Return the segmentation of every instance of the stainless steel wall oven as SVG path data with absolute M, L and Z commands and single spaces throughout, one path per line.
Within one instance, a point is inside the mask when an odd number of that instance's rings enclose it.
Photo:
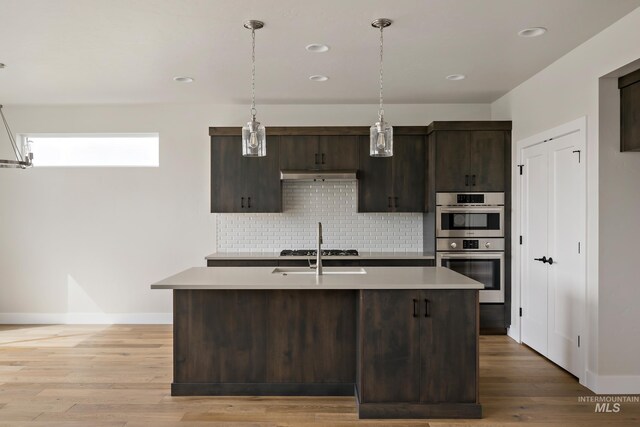
M 436 198 L 436 264 L 453 270 L 485 284 L 485 289 L 480 291 L 480 303 L 504 303 L 505 271 L 504 209 L 504 193 L 437 193 Z

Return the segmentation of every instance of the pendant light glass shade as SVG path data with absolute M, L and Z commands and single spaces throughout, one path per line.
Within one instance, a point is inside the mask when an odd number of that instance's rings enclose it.
M 393 128 L 381 118 L 381 121 L 375 123 L 370 129 L 370 156 L 375 157 L 389 157 L 393 156 Z
M 261 157 L 266 156 L 266 137 L 265 126 L 256 121 L 255 117 L 242 128 L 242 155 L 248 157 Z
M 383 96 L 383 29 L 391 25 L 392 21 L 385 18 L 380 18 L 373 21 L 371 25 L 380 30 L 380 54 L 379 91 L 379 102 L 378 121 L 370 129 L 370 156 L 375 157 L 389 157 L 393 156 L 393 129 L 389 124 L 384 121 Z
M 244 23 L 244 27 L 251 30 L 252 38 L 252 56 L 251 93 L 252 99 L 251 110 L 252 118 L 242 129 L 242 154 L 246 157 L 262 157 L 266 156 L 266 133 L 265 126 L 256 120 L 255 95 L 255 31 L 263 27 L 265 23 L 255 20 L 251 20 Z

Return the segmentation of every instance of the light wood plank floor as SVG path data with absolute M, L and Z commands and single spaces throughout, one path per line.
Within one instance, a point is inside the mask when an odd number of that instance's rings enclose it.
M 29 326 L 0 326 L 0 426 L 155 426 L 159 427 L 180 426 L 352 426 L 513 426 L 525 424 L 532 426 L 640 426 L 640 403 L 622 403 L 621 413 L 594 413 L 594 403 L 580 403 L 577 397 L 593 395 L 571 376 L 532 351 L 503 336 L 481 336 L 480 395 L 485 417 L 480 420 L 424 420 L 380 421 L 358 420 L 354 399 L 349 397 L 312 398 L 308 397 L 171 397 L 169 390 L 172 377 L 171 327 L 166 325 L 75 326 L 71 325 Z

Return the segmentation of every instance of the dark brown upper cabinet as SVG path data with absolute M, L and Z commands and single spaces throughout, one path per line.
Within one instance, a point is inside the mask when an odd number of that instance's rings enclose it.
M 477 351 L 478 335 L 478 307 L 477 292 L 461 290 L 362 290 L 359 296 L 359 306 L 358 335 L 361 340 L 358 359 L 359 369 L 358 391 L 360 403 L 478 403 L 478 355 Z
M 506 156 L 510 142 L 510 130 L 504 130 L 500 128 L 510 128 L 510 122 L 435 122 L 430 127 L 437 125 L 431 132 L 429 138 L 430 144 L 435 144 L 434 151 L 435 161 L 429 166 L 435 169 L 431 172 L 435 182 L 435 191 L 449 192 L 462 191 L 505 191 L 508 164 Z M 476 125 L 469 125 L 470 130 L 464 128 L 467 123 Z M 456 126 L 462 127 L 457 131 Z
M 640 151 L 640 70 L 635 71 L 619 78 L 618 82 L 618 86 L 620 90 L 620 133 L 621 139 L 620 143 L 621 151 Z
M 241 136 L 211 136 L 211 213 L 235 212 L 243 213 L 282 212 L 281 186 L 279 164 L 279 136 L 267 136 L 267 155 L 263 157 L 246 157 L 242 156 Z
M 361 137 L 359 145 L 358 212 L 425 212 L 425 179 L 426 147 L 424 135 L 394 135 L 393 156 L 385 158 L 373 157 L 369 156 L 369 137 Z
M 327 136 L 288 135 L 280 137 L 280 170 L 354 170 L 358 168 L 357 144 L 358 136 L 341 136 L 337 135 Z

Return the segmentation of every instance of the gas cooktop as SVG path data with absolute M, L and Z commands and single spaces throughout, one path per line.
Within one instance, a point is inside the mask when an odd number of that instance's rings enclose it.
M 358 251 L 353 249 L 346 250 L 336 249 L 328 249 L 326 250 L 322 250 L 321 255 L 324 256 L 359 256 Z M 317 252 L 316 250 L 308 249 L 310 250 L 303 249 L 305 250 L 282 250 L 279 256 L 316 256 Z

